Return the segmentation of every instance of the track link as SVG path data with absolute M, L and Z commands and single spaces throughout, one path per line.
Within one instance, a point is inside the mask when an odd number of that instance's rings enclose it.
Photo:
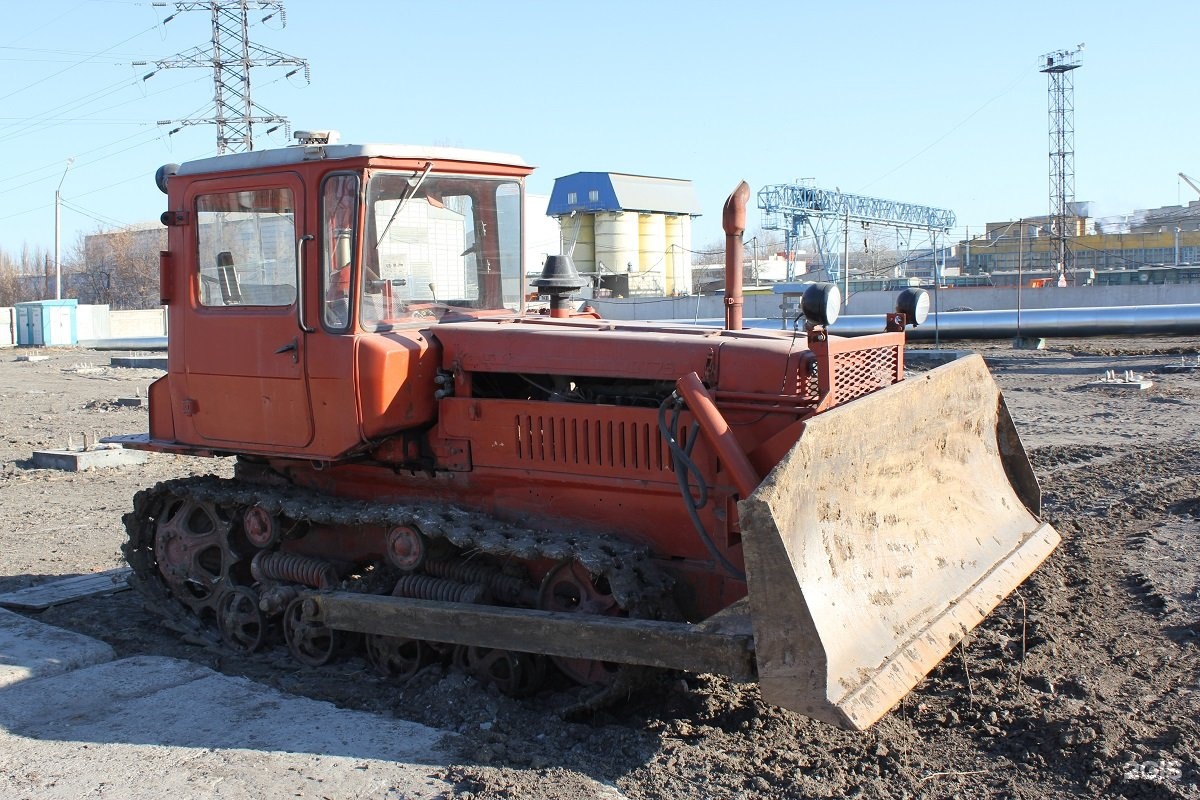
M 672 579 L 653 562 L 647 550 L 611 536 L 582 536 L 527 528 L 500 521 L 488 515 L 456 507 L 430 504 L 389 504 L 337 498 L 299 487 L 255 484 L 208 476 L 167 481 L 136 493 L 133 510 L 123 517 L 129 537 L 122 549 L 133 570 L 131 581 L 172 629 L 197 642 L 213 646 L 221 641 L 216 625 L 195 615 L 164 580 L 155 546 L 160 519 L 172 503 L 189 500 L 230 511 L 229 516 L 237 521 L 242 510 L 256 506 L 298 524 L 366 526 L 414 526 L 431 539 L 443 539 L 468 554 L 486 554 L 500 559 L 576 561 L 594 576 L 604 577 L 617 603 L 631 616 L 648 619 L 679 619 L 671 595 Z M 386 581 L 352 578 L 341 581 L 340 590 L 386 593 L 392 588 Z M 627 692 L 642 670 L 626 669 L 626 676 L 604 692 L 607 696 Z M 245 583 L 226 575 L 221 591 L 231 591 Z M 595 708 L 598 701 L 595 697 L 584 704 Z M 254 551 L 241 554 L 247 563 Z

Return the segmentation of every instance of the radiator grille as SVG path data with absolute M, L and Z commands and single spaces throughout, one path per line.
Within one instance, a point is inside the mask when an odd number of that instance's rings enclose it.
M 518 460 L 527 463 L 654 473 L 672 471 L 670 454 L 656 423 L 629 419 L 599 419 L 582 416 L 554 414 L 517 413 L 514 420 L 515 453 Z
M 894 347 L 881 347 L 838 354 L 833 357 L 834 387 L 836 403 L 844 403 L 895 383 L 898 379 L 898 350 Z

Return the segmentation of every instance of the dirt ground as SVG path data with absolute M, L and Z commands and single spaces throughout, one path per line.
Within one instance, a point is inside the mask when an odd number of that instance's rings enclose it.
M 388 684 L 356 657 L 319 669 L 299 667 L 282 648 L 254 656 L 233 655 L 183 643 L 142 608 L 133 592 L 65 605 L 31 616 L 104 639 L 122 655 L 149 653 L 181 657 L 304 695 L 462 732 L 465 745 L 443 772 L 464 798 L 571 798 L 580 796 L 583 775 L 613 784 L 631 798 L 962 797 L 1200 797 L 1200 372 L 1168 372 L 1200 347 L 1195 339 L 1140 338 L 1055 341 L 1044 351 L 1014 351 L 1005 343 L 977 343 L 1000 383 L 1044 489 L 1044 513 L 1064 537 L 1057 552 L 892 712 L 867 733 L 843 732 L 761 703 L 755 688 L 711 676 L 664 675 L 647 691 L 583 721 L 564 721 L 553 711 L 571 690 L 562 688 L 519 702 L 482 689 L 471 679 L 435 664 L 405 684 Z M 142 393 L 159 372 L 108 367 L 111 353 L 50 349 L 41 363 L 16 362 L 17 350 L 0 351 L 0 591 L 119 565 L 122 519 L 136 490 L 172 476 L 232 473 L 229 462 L 154 456 L 146 465 L 75 474 L 32 468 L 31 451 L 80 443 L 84 437 L 146 430 L 146 410 L 118 406 L 116 399 Z M 1083 386 L 1109 369 L 1145 372 L 1155 384 L 1147 391 L 1110 392 Z

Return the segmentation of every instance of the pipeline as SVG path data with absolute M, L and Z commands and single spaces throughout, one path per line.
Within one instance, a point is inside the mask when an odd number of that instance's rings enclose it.
M 1200 304 L 1126 306 L 944 312 L 930 315 L 924 325 L 906 330 L 908 340 L 1003 339 L 1022 337 L 1085 337 L 1147 335 L 1200 335 Z M 882 332 L 885 328 L 885 315 L 840 316 L 828 330 L 837 336 L 859 336 Z M 746 320 L 746 327 L 779 330 L 778 318 Z
M 122 337 L 95 339 L 82 339 L 77 342 L 78 346 L 85 349 L 102 350 L 158 351 L 167 350 L 167 336 L 148 336 L 146 337 Z

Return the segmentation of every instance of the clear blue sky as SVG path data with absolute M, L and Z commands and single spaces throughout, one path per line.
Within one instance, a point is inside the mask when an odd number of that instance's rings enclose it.
M 758 187 L 810 177 L 823 187 L 952 209 L 962 229 L 1048 211 L 1047 81 L 1037 69 L 1040 54 L 1086 43 L 1075 78 L 1076 197 L 1109 214 L 1197 199 L 1176 173 L 1200 174 L 1196 3 L 1192 0 L 1140 3 L 815 2 L 805 0 L 528 2 L 517 0 L 393 0 L 389 2 L 290 0 L 284 29 L 274 20 L 252 27 L 252 40 L 311 62 L 311 85 L 278 69 L 254 70 L 254 99 L 298 128 L 337 128 L 343 141 L 436 144 L 515 152 L 537 167 L 529 189 L 547 195 L 555 177 L 579 171 L 614 171 L 692 179 L 704 211 L 692 237 L 698 247 L 720 237 L 720 204 L 741 178 Z M 190 116 L 212 104 L 212 72 L 201 69 L 167 69 L 143 81 L 150 68 L 130 63 L 167 58 L 209 41 L 210 14 L 192 10 L 162 25 L 175 6 L 117 0 L 7 3 L 0 38 L 0 249 L 16 254 L 24 243 L 49 249 L 53 245 L 54 195 L 69 157 L 75 160 L 62 184 L 64 253 L 80 235 L 104 224 L 155 220 L 165 204 L 152 179 L 157 166 L 214 154 L 215 128 L 195 125 L 171 137 L 156 121 Z M 286 145 L 280 133 L 266 138 L 259 130 L 256 148 Z

